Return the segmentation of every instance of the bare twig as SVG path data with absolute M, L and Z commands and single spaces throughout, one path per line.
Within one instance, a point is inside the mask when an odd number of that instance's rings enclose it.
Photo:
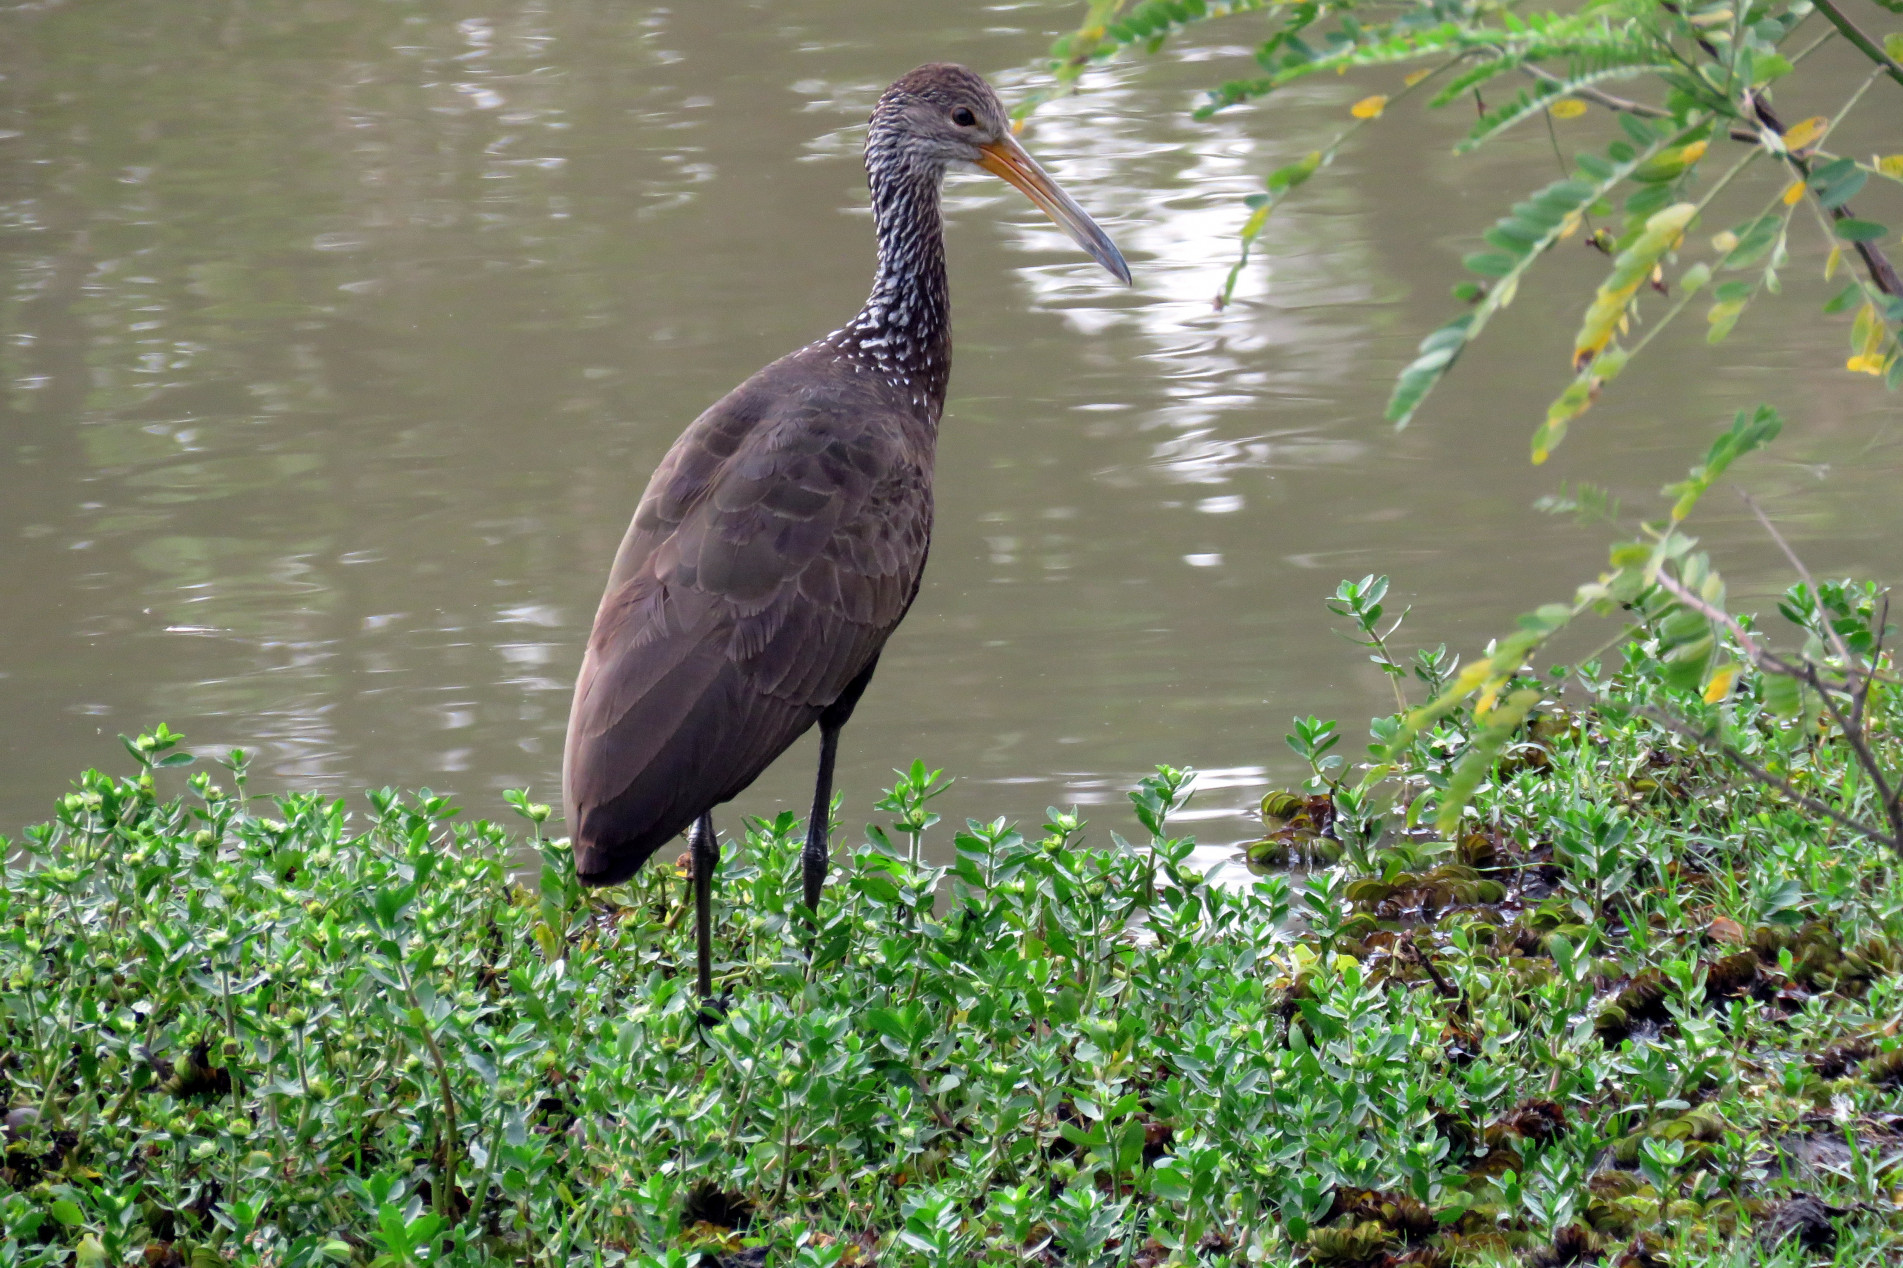
M 1435 965 L 1428 950 L 1422 946 L 1416 936 L 1406 943 L 1431 980 L 1438 994 L 1446 998 L 1455 999 L 1461 998 L 1463 992 L 1448 982 Z
M 1871 686 L 1879 677 L 1875 667 L 1881 664 L 1883 640 L 1888 627 L 1887 618 L 1889 607 L 1889 596 L 1887 590 L 1882 595 L 1879 609 L 1872 627 L 1873 643 L 1869 661 L 1872 668 L 1857 687 L 1854 702 L 1855 713 L 1860 722 Z
M 1853 727 L 1835 700 L 1833 692 L 1825 688 L 1819 680 L 1815 666 L 1806 661 L 1803 681 L 1817 693 L 1851 746 L 1858 761 L 1875 784 L 1883 812 L 1890 826 L 1893 840 L 1903 843 L 1903 810 L 1875 758 L 1867 746 L 1860 727 Z
M 1739 495 L 1795 570 L 1818 606 L 1818 612 L 1834 649 L 1847 670 L 1856 663 L 1832 623 L 1823 615 L 1821 597 L 1814 579 L 1801 559 L 1747 491 L 1738 489 Z
M 1655 583 L 1681 603 L 1716 623 L 1722 624 L 1731 634 L 1749 660 L 1759 668 L 1772 667 L 1774 672 L 1795 674 L 1794 668 L 1773 653 L 1760 647 L 1754 637 L 1734 617 L 1708 602 L 1662 570 L 1655 577 Z
M 1880 840 L 1903 852 L 1903 797 L 1893 790 L 1862 731 L 1861 699 L 1867 692 L 1871 671 L 1850 653 L 1822 610 L 1815 583 L 1805 566 L 1748 495 L 1742 495 L 1807 584 L 1844 666 L 1840 671 L 1823 670 L 1807 658 L 1796 664 L 1762 646 L 1733 616 L 1705 600 L 1663 570 L 1654 577 L 1657 585 L 1686 607 L 1727 629 L 1756 670 L 1795 679 L 1815 691 L 1850 745 L 1857 762 L 1874 783 L 1890 833 L 1887 837 L 1798 794 L 1790 785 L 1755 766 L 1732 746 L 1720 744 L 1725 756 L 1767 784 L 1875 840 Z M 1852 696 L 1853 716 L 1846 716 L 1834 696 L 1839 691 Z M 1699 743 L 1716 743 L 1710 732 L 1699 733 Z M 1685 734 L 1692 732 L 1674 720 L 1666 723 Z M 1841 679 L 1841 683 L 1823 681 L 1826 671 Z M 1651 711 L 1641 710 L 1648 716 L 1666 721 Z
M 1861 734 L 1868 693 L 1874 682 L 1884 678 L 1877 669 L 1883 630 L 1887 622 L 1888 596 L 1884 594 L 1883 607 L 1876 623 L 1876 643 L 1872 656 L 1866 659 L 1853 657 L 1832 623 L 1823 615 L 1819 588 L 1804 563 L 1750 495 L 1740 489 L 1740 495 L 1804 582 L 1810 593 L 1834 648 L 1845 667 L 1846 688 L 1852 699 L 1850 718 L 1851 727 Z

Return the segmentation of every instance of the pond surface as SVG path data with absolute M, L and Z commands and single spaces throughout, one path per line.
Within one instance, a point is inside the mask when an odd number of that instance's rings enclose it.
M 1080 12 L 1073 3 L 755 2 L 272 0 L 152 3 L 11 4 L 0 18 L 0 831 L 39 819 L 81 767 L 125 768 L 115 735 L 166 720 L 202 752 L 239 744 L 257 753 L 254 788 L 429 785 L 494 818 L 508 786 L 555 802 L 570 686 L 610 557 L 652 466 L 694 414 L 762 363 L 837 326 L 863 298 L 873 254 L 859 155 L 863 121 L 883 84 L 921 60 L 957 59 L 989 73 L 1011 99 L 1037 85 L 1043 50 Z M 1396 111 L 1279 215 L 1226 311 L 1210 302 L 1233 256 L 1239 196 L 1334 133 L 1354 99 L 1393 83 L 1330 78 L 1200 124 L 1187 117 L 1199 88 L 1236 74 L 1254 28 L 1235 22 L 1154 63 L 1119 65 L 1037 116 L 1025 142 L 1121 243 L 1138 280 L 1120 289 L 1004 185 L 961 175 L 947 189 L 958 352 L 939 452 L 937 534 L 923 591 L 845 737 L 840 780 L 854 832 L 896 766 L 918 755 L 959 778 L 943 813 L 1024 818 L 1076 802 L 1103 829 L 1132 830 L 1122 791 L 1158 761 L 1204 770 L 1195 831 L 1212 845 L 1254 836 L 1244 808 L 1298 771 L 1282 739 L 1292 713 L 1342 717 L 1352 752 L 1389 690 L 1321 605 L 1339 578 L 1391 573 L 1406 647 L 1447 641 L 1465 652 L 1597 570 L 1609 537 L 1531 509 L 1564 478 L 1604 482 L 1646 514 L 1735 408 L 1768 399 L 1790 419 L 1784 441 L 1742 471 L 1822 571 L 1897 578 L 1898 399 L 1843 371 L 1848 319 L 1819 317 L 1821 248 L 1799 244 L 1783 302 L 1759 306 L 1726 345 L 1707 350 L 1696 314 L 1635 365 L 1545 468 L 1528 466 L 1527 437 L 1563 378 L 1570 335 L 1604 258 L 1569 243 L 1401 434 L 1379 420 L 1393 374 L 1450 314 L 1459 259 L 1498 210 L 1556 173 L 1542 128 L 1465 160 L 1450 155 L 1466 113 Z M 1700 523 L 1739 592 L 1768 594 L 1789 579 L 1736 500 L 1721 492 Z M 807 739 L 736 805 L 750 815 L 803 807 L 814 751 Z M 1563 125 L 1568 149 L 1604 141 L 1609 122 L 1598 113 Z

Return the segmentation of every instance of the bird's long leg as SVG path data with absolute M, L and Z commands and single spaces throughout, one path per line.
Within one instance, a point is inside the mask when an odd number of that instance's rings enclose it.
M 704 1003 L 712 997 L 712 879 L 718 863 L 719 851 L 710 813 L 702 815 L 696 822 L 691 842 L 693 880 L 695 893 L 697 956 L 697 981 L 699 997 Z
M 829 836 L 833 778 L 839 734 L 843 727 L 843 721 L 830 725 L 822 718 L 818 771 L 808 833 L 802 855 L 805 904 L 816 923 L 820 900 L 830 861 Z

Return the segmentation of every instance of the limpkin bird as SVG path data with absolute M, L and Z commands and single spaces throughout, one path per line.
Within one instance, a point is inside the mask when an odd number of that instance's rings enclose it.
M 876 279 L 863 309 L 842 328 L 760 370 L 701 414 L 674 443 L 647 485 L 613 564 L 577 681 L 564 753 L 565 806 L 579 878 L 595 886 L 622 882 L 667 841 L 692 826 L 699 992 L 711 995 L 710 885 L 719 855 L 710 810 L 734 797 L 810 727 L 821 728 L 818 774 L 802 861 L 805 906 L 816 915 L 826 874 L 833 773 L 840 732 L 869 683 L 883 646 L 917 595 L 930 539 L 934 448 L 950 369 L 951 340 L 940 203 L 941 180 L 952 165 L 975 164 L 1019 188 L 1119 281 L 1131 279 L 1117 246 L 1017 144 L 1001 100 L 981 77 L 962 66 L 932 63 L 908 73 L 882 94 L 871 118 L 865 152 L 878 244 Z

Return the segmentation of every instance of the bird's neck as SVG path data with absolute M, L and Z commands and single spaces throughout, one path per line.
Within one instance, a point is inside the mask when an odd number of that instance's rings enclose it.
M 872 178 L 872 202 L 878 239 L 878 267 L 871 293 L 858 315 L 831 339 L 835 346 L 892 386 L 907 391 L 908 397 L 935 422 L 942 407 L 950 370 L 950 321 L 940 205 L 941 174 L 924 172 L 881 173 L 875 169 Z

